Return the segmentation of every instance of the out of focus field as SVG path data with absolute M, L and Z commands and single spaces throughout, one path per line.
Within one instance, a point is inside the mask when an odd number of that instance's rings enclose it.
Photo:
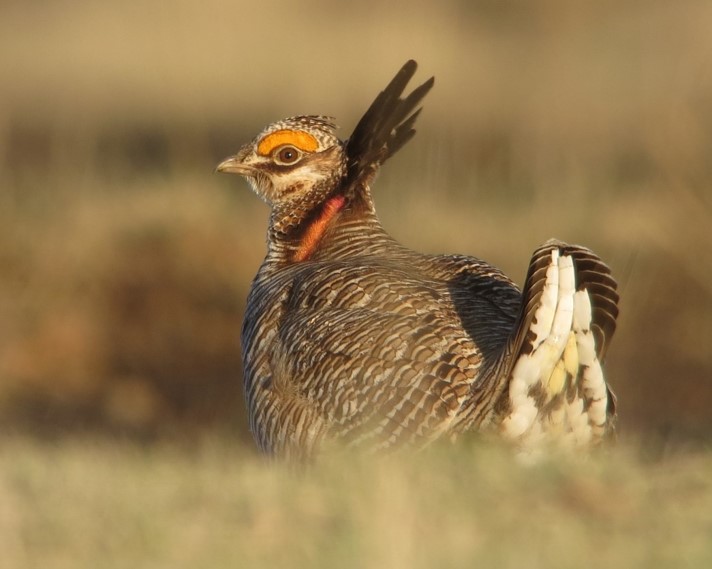
M 230 442 L 205 442 L 192 450 L 163 444 L 144 449 L 131 444 L 71 440 L 58 446 L 10 439 L 0 446 L 0 542 L 5 567 L 40 567 L 44 569 L 112 567 L 175 569 L 199 567 L 268 569 L 273 567 L 414 569 L 490 567 L 548 569 L 709 567 L 712 560 L 712 483 L 710 454 L 680 454 L 673 460 L 649 461 L 622 447 L 607 457 L 583 462 L 553 461 L 526 468 L 515 462 L 509 453 L 480 444 L 435 449 L 417 456 L 371 461 L 354 457 L 321 463 L 304 472 L 289 471 L 281 464 L 261 462 Z
M 0 545 L 12 567 L 180 566 L 394 566 L 532 566 L 707 566 L 712 558 L 712 218 L 712 3 L 694 1 L 362 2 L 351 8 L 326 2 L 64 2 L 45 2 L 5 2 L 0 11 L 0 427 Z M 436 75 L 415 140 L 385 167 L 374 193 L 384 225 L 403 243 L 421 251 L 466 253 L 487 259 L 521 282 L 532 250 L 550 236 L 587 245 L 609 262 L 621 285 L 621 318 L 605 367 L 619 401 L 621 448 L 588 463 L 521 468 L 493 449 L 470 447 L 385 463 L 326 464 L 310 475 L 297 476 L 258 460 L 250 450 L 240 383 L 239 330 L 249 284 L 264 254 L 267 210 L 237 177 L 212 175 L 213 167 L 272 120 L 300 113 L 336 115 L 345 138 L 378 91 L 408 57 L 420 61 L 419 80 Z

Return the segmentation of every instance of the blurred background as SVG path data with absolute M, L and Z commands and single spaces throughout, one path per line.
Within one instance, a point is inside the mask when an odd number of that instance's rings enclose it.
M 491 261 L 521 284 L 531 252 L 550 236 L 589 246 L 611 265 L 623 295 L 619 327 L 606 362 L 608 377 L 619 398 L 620 428 L 624 436 L 679 442 L 703 440 L 712 430 L 712 2 L 652 0 L 506 2 L 487 0 L 334 3 L 323 0 L 292 2 L 151 0 L 116 2 L 3 0 L 0 8 L 0 426 L 4 431 L 51 436 L 90 431 L 146 439 L 223 432 L 248 439 L 241 388 L 239 333 L 248 288 L 264 254 L 268 210 L 237 177 L 213 175 L 214 166 L 271 121 L 300 113 L 337 116 L 345 138 L 375 96 L 408 57 L 419 61 L 418 81 L 437 76 L 414 140 L 381 173 L 374 194 L 385 227 L 404 244 L 421 251 L 467 253 Z

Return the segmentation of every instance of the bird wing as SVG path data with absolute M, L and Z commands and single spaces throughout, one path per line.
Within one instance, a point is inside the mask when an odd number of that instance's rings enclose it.
M 551 240 L 534 252 L 523 290 L 519 317 L 502 356 L 503 375 L 508 381 L 508 404 L 501 428 L 507 437 L 521 442 L 526 447 L 552 433 L 561 440 L 580 445 L 596 442 L 612 430 L 612 421 L 615 415 L 615 399 L 604 378 L 601 363 L 615 330 L 619 298 L 616 284 L 608 267 L 589 249 Z
M 400 446 L 421 447 L 444 433 L 469 394 L 482 359 L 477 348 L 462 328 L 453 307 L 448 303 L 446 283 L 420 281 L 398 267 L 370 266 L 345 263 L 329 263 L 303 273 L 284 299 L 284 309 L 278 325 L 262 340 L 257 363 L 247 351 L 247 373 L 271 378 L 270 397 L 280 397 L 279 401 L 253 407 L 275 417 L 255 418 L 254 425 L 273 425 L 268 429 L 260 428 L 272 439 L 264 443 L 264 448 L 280 448 L 301 437 L 326 438 L 342 446 L 378 449 Z M 308 415 L 313 433 L 303 434 Z M 329 275 L 328 284 L 323 277 L 327 270 Z M 313 445 L 311 440 L 298 444 Z
M 376 98 L 360 120 L 346 144 L 346 153 L 348 158 L 347 171 L 344 186 L 347 196 L 361 187 L 367 186 L 381 165 L 411 139 L 415 133 L 414 124 L 420 112 L 417 107 L 434 84 L 433 76 L 405 97 L 403 95 L 408 83 L 415 73 L 418 64 L 413 60 L 408 60 L 387 86 Z

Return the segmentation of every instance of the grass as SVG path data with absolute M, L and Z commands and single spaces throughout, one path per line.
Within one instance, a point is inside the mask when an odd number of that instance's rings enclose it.
M 0 538 L 4 566 L 16 568 L 160 567 L 372 567 L 411 568 L 488 566 L 541 568 L 592 567 L 705 567 L 712 563 L 712 455 L 709 451 L 685 452 L 650 461 L 632 446 L 622 445 L 607 454 L 583 460 L 559 459 L 524 467 L 506 450 L 472 441 L 456 448 L 440 447 L 419 455 L 377 459 L 361 457 L 333 459 L 299 471 L 264 460 L 225 439 L 206 440 L 189 448 L 171 443 L 142 446 L 126 442 L 80 438 L 53 442 L 7 437 L 0 441 Z

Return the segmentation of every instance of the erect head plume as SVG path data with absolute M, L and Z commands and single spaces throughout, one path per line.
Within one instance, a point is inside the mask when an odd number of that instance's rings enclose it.
M 405 96 L 404 93 L 417 68 L 416 61 L 409 60 L 374 101 L 360 120 L 347 142 L 340 141 L 336 135 L 336 125 L 329 116 L 298 116 L 282 120 L 269 125 L 250 142 L 244 145 L 237 154 L 220 163 L 216 170 L 241 174 L 247 179 L 256 193 L 272 206 L 271 232 L 275 235 L 293 235 L 295 228 L 303 232 L 309 220 L 320 219 L 324 211 L 331 212 L 331 219 L 357 197 L 362 198 L 359 206 L 372 211 L 373 205 L 369 193 L 369 185 L 380 165 L 401 148 L 415 134 L 414 125 L 420 111 L 418 107 L 435 81 L 431 78 Z

